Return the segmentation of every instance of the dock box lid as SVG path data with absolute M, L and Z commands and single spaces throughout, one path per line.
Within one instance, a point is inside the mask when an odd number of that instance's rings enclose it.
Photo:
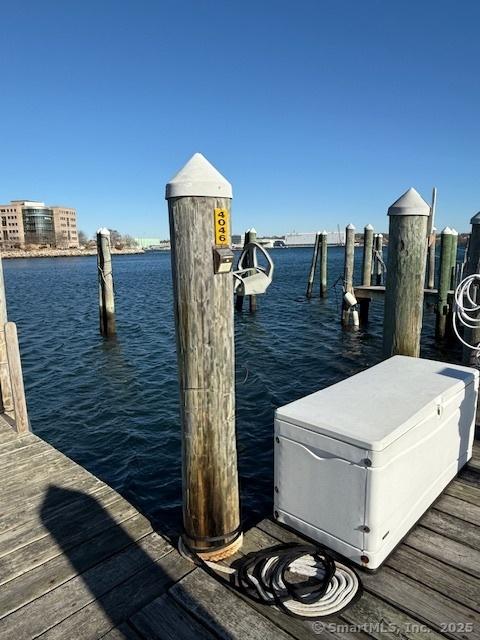
M 420 422 L 442 404 L 478 379 L 478 370 L 448 363 L 404 356 L 395 356 L 345 380 L 277 409 L 276 418 L 373 451 L 382 450 Z

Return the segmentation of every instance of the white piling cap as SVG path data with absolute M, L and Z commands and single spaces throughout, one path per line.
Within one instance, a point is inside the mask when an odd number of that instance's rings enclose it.
M 452 233 L 452 229 L 448 226 L 444 228 L 441 233 L 443 234 L 441 235 L 451 235 Z
M 405 215 L 426 216 L 430 216 L 430 206 L 418 193 L 414 188 L 410 188 L 397 200 L 388 208 L 388 215 Z
M 480 224 L 480 212 L 479 212 L 473 216 L 470 221 L 470 222 L 472 225 L 476 224 Z
M 365 230 L 372 230 L 373 232 L 374 228 L 371 224 L 367 224 L 365 227 Z
M 97 230 L 97 234 L 103 235 L 106 236 L 110 236 L 110 231 L 107 229 L 109 228 L 102 227 L 104 228 L 100 228 Z
M 325 230 L 324 229 L 321 233 L 321 235 L 328 235 L 328 232 Z
M 349 230 L 355 230 L 355 226 L 351 223 L 347 225 L 346 229 Z
M 166 185 L 166 199 L 179 197 L 192 196 L 221 197 L 232 198 L 232 186 L 201 153 L 195 153 L 185 165 Z
M 452 228 L 451 231 L 452 234 L 456 236 L 458 236 L 458 233 L 455 228 Z
M 381 233 L 380 233 L 376 236 L 382 238 L 383 238 L 383 234 Z
M 256 234 L 257 232 L 255 228 L 253 227 L 250 229 L 249 230 L 250 233 L 254 233 Z

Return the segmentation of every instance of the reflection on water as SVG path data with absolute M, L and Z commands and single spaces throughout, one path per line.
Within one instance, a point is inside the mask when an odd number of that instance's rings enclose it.
M 176 363 L 169 254 L 153 253 L 136 256 L 114 256 L 118 337 L 113 341 L 105 341 L 98 335 L 96 257 L 58 259 L 4 260 L 4 268 L 10 319 L 18 323 L 30 417 L 35 432 L 127 496 L 162 528 L 178 526 L 181 501 L 180 439 Z M 256 518 L 272 508 L 272 442 L 274 408 L 340 380 L 381 360 L 382 307 L 378 303 L 371 305 L 369 326 L 356 331 L 340 330 L 340 290 L 330 289 L 328 299 L 320 300 L 316 281 L 313 299 L 306 301 L 304 294 L 311 257 L 311 249 L 272 250 L 276 266 L 274 282 L 266 295 L 259 298 L 257 314 L 236 314 L 237 428 L 244 518 Z M 435 350 L 433 314 L 426 314 L 422 343 L 422 356 L 455 361 L 459 354 Z M 343 248 L 329 249 L 329 283 L 333 283 L 343 272 Z M 357 250 L 357 280 L 360 270 L 361 250 Z

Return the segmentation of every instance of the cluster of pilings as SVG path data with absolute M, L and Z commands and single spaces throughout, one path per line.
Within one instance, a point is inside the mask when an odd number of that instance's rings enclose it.
M 375 234 L 371 225 L 367 225 L 364 230 L 362 270 L 362 285 L 356 287 L 353 282 L 354 264 L 355 231 L 353 225 L 346 226 L 345 260 L 343 284 L 344 292 L 341 320 L 344 327 L 365 323 L 368 319 L 369 302 L 381 295 L 384 299 L 383 343 L 385 356 L 400 354 L 414 356 L 419 356 L 424 299 L 433 300 L 436 315 L 435 334 L 438 341 L 451 340 L 453 336 L 454 289 L 463 277 L 480 271 L 480 213 L 472 218 L 472 233 L 463 263 L 457 264 L 458 232 L 448 226 L 441 232 L 439 264 L 436 270 L 436 229 L 429 227 L 436 198 L 436 189 L 433 194 L 432 205 L 427 204 L 414 189 L 410 189 L 388 208 L 389 224 L 388 261 L 384 265 L 382 252 L 383 234 Z M 469 344 L 480 344 L 480 330 L 467 328 Z M 471 350 L 465 349 L 464 361 L 471 364 L 473 356 Z M 360 314 L 355 313 L 358 304 Z

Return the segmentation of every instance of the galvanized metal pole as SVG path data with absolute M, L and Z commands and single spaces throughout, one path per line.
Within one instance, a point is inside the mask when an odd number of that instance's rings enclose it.
M 451 278 L 451 267 L 453 238 L 452 231 L 449 227 L 445 227 L 441 234 L 441 246 L 440 261 L 438 283 L 438 290 L 436 314 L 436 328 L 435 333 L 437 339 L 444 340 L 446 332 L 447 320 L 449 311 L 448 302 L 448 292 L 450 288 Z
M 166 197 L 169 209 L 171 252 L 182 427 L 183 471 L 183 502 L 184 538 L 189 547 L 202 554 L 204 558 L 217 559 L 233 554 L 241 545 L 239 497 L 235 425 L 233 279 L 227 260 L 232 260 L 230 231 L 231 185 L 202 155 L 197 152 L 166 186 Z
M 101 336 L 110 337 L 116 334 L 116 324 L 115 311 L 114 290 L 111 253 L 110 240 L 110 232 L 107 228 L 102 228 L 97 231 L 97 259 L 99 294 L 99 322 Z
M 372 224 L 367 224 L 364 229 L 363 263 L 362 264 L 362 275 L 363 273 L 362 282 L 363 286 L 370 286 L 371 284 L 372 258 L 373 254 L 373 250 L 374 230 Z
M 327 271 L 328 265 L 328 234 L 325 229 L 321 234 L 321 248 L 320 271 L 320 297 L 327 297 L 328 285 Z
M 385 295 L 384 332 L 384 356 L 399 354 L 418 357 L 420 352 L 420 339 L 422 324 L 427 242 L 427 224 L 430 207 L 412 187 L 398 199 L 388 210 L 389 220 L 389 240 Z
M 321 235 L 319 231 L 316 234 L 310 269 L 307 284 L 306 297 L 311 299 L 316 269 L 321 239 Z
M 5 325 L 8 321 L 7 314 L 6 296 L 4 283 L 3 268 L 1 256 L 0 257 L 0 387 L 1 395 L 0 393 L 1 409 L 12 418 L 14 409 L 10 373 L 7 355 L 5 332 Z
M 472 228 L 469 242 L 467 260 L 463 275 L 464 278 L 471 275 L 480 273 L 480 211 L 471 219 Z M 476 345 L 480 344 L 480 328 L 466 328 L 464 332 L 464 338 L 466 342 L 472 345 Z M 463 348 L 463 363 L 474 366 L 476 363 L 476 352 L 465 346 Z M 476 287 L 476 294 L 475 299 L 478 304 L 480 297 L 480 292 L 478 287 Z M 478 314 L 476 320 L 480 314 Z

